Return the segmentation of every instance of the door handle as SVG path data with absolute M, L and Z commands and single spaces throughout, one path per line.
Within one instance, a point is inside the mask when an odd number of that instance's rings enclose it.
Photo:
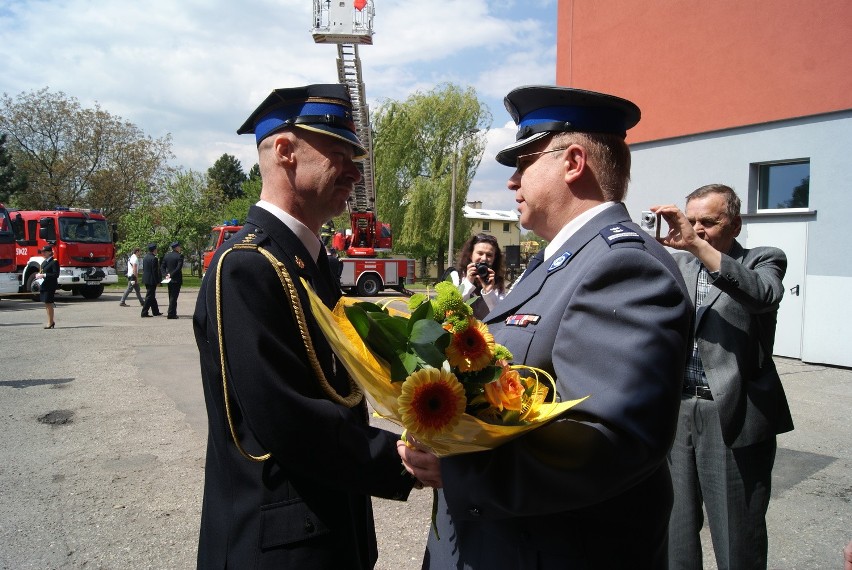
M 797 284 L 796 286 L 790 288 L 789 292 L 793 295 L 798 296 L 800 295 L 800 285 Z

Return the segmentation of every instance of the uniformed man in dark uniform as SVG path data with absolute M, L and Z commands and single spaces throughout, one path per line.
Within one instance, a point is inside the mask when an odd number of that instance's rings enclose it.
M 278 568 L 367 569 L 375 566 L 377 550 L 370 496 L 404 500 L 417 481 L 405 472 L 397 452 L 398 436 L 370 426 L 362 393 L 336 359 L 312 316 L 302 279 L 332 308 L 341 294 L 331 273 L 319 235 L 322 224 L 343 211 L 348 197 L 360 175 L 354 160 L 367 153 L 355 133 L 347 87 L 337 84 L 275 90 L 250 116 L 237 133 L 255 133 L 263 184 L 259 202 L 250 208 L 244 227 L 215 254 L 201 287 L 193 323 L 200 354 L 209 430 L 198 560 L 199 568 Z M 420 480 L 432 486 L 441 484 L 436 459 L 424 453 L 415 454 L 432 468 Z
M 182 269 L 184 261 L 184 257 L 181 251 L 181 246 L 179 242 L 175 241 L 170 244 L 171 251 L 164 255 L 161 266 L 161 272 L 168 280 L 167 286 L 168 290 L 169 302 L 167 313 L 167 319 L 178 319 L 176 307 L 178 298 L 182 284 Z
M 157 253 L 158 249 L 156 243 L 150 243 L 148 246 L 148 252 L 143 259 L 142 265 L 143 271 L 143 282 L 146 287 L 146 294 L 141 313 L 142 318 L 161 315 L 156 297 L 156 290 L 161 281 L 160 265 L 158 262 Z

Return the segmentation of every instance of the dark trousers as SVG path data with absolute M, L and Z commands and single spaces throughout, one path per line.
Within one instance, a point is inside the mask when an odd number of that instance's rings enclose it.
M 681 403 L 676 436 L 669 458 L 674 492 L 674 502 L 669 529 L 669 569 L 702 569 L 702 553 L 699 534 L 704 522 L 702 503 L 706 511 L 718 570 L 767 569 L 768 538 L 765 518 L 771 494 L 771 475 L 777 447 L 775 438 L 746 447 L 728 448 L 723 442 L 716 402 L 693 397 L 684 397 Z
M 167 284 L 168 290 L 169 303 L 168 307 L 167 316 L 172 317 L 178 316 L 176 309 L 177 305 L 177 301 L 180 291 L 182 283 L 178 282 L 171 281 Z
M 144 303 L 140 291 L 139 283 L 138 282 L 138 278 L 134 277 L 128 277 L 128 284 L 126 289 L 120 301 L 121 303 L 125 303 L 131 291 L 135 291 L 135 293 L 141 305 L 145 304 Z
M 142 315 L 147 315 L 150 309 L 153 314 L 156 315 L 161 315 L 156 297 L 157 284 L 153 285 L 146 285 L 146 294 L 143 306 L 142 307 Z

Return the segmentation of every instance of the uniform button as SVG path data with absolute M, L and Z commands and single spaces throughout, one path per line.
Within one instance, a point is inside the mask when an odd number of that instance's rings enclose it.
M 314 523 L 308 518 L 306 518 L 304 528 L 305 532 L 309 534 L 313 533 L 315 529 Z
M 473 507 L 469 509 L 469 514 L 474 517 L 478 517 L 482 514 L 481 513 L 478 507 Z

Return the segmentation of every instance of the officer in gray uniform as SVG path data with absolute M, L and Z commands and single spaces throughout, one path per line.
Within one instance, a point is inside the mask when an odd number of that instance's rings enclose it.
M 517 141 L 497 154 L 497 161 L 515 169 L 508 182 L 518 204 L 521 224 L 551 243 L 485 319 L 496 341 L 512 351 L 515 362 L 542 369 L 554 376 L 559 399 L 589 398 L 553 422 L 493 450 L 441 459 L 443 486 L 437 510 L 437 532 L 429 535 L 424 568 L 519 569 L 554 569 L 665 568 L 667 527 L 673 493 L 665 456 L 674 435 L 692 313 L 684 282 L 669 253 L 631 221 L 622 203 L 629 178 L 630 156 L 625 132 L 639 121 L 640 111 L 632 102 L 610 95 L 562 87 L 530 86 L 512 90 L 504 101 L 518 128 Z

